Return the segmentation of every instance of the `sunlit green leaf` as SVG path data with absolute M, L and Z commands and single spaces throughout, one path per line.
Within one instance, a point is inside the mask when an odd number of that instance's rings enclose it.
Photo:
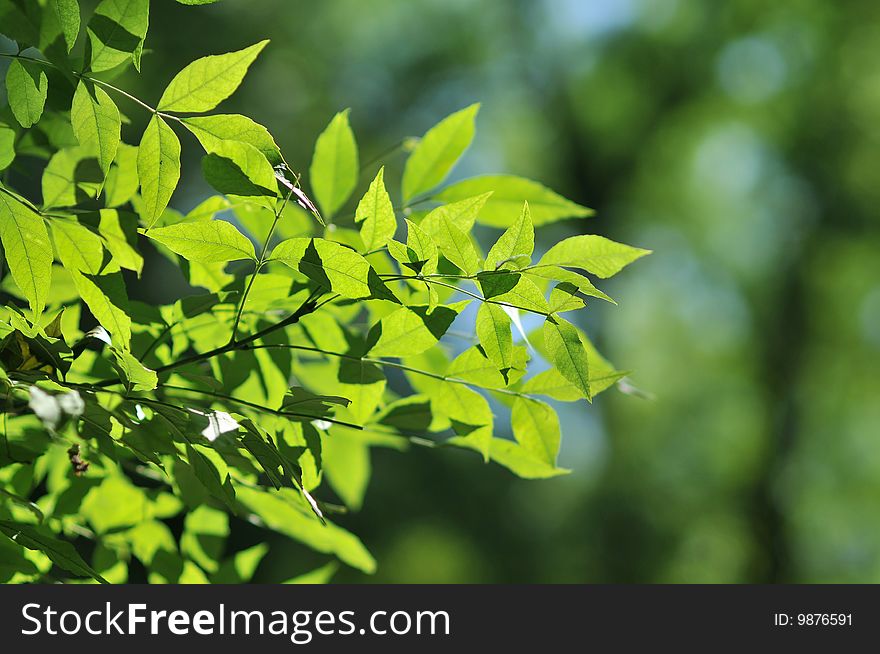
M 586 351 L 575 328 L 565 320 L 557 316 L 551 316 L 546 319 L 543 329 L 544 340 L 551 361 L 563 376 L 578 388 L 585 398 L 591 399 L 591 392 L 589 382 L 589 369 Z
M 95 570 L 85 563 L 71 543 L 50 536 L 45 530 L 31 525 L 4 520 L 0 520 L 0 532 L 15 542 L 29 549 L 43 552 L 58 566 L 77 575 L 91 577 L 103 583 L 107 582 Z
M 476 317 L 476 333 L 487 357 L 495 364 L 505 377 L 508 370 L 513 367 L 513 344 L 511 328 L 511 320 L 502 307 L 489 303 L 481 303 Z
M 318 238 L 295 238 L 283 241 L 277 245 L 271 253 L 270 260 L 280 261 L 290 267 L 301 272 L 317 283 L 343 296 L 356 299 L 373 296 L 374 289 L 371 277 L 375 275 L 369 263 L 362 256 L 350 249 L 337 243 Z
M 291 491 L 287 489 L 271 492 L 242 487 L 238 489 L 237 498 L 247 509 L 257 515 L 267 526 L 300 542 L 320 552 L 333 554 L 346 564 L 370 574 L 375 570 L 376 563 L 359 539 L 348 532 L 333 524 L 322 525 L 319 521 L 297 509 L 291 501 Z
M 359 169 L 357 145 L 349 124 L 348 109 L 336 114 L 327 127 L 317 139 L 309 172 L 309 179 L 316 199 L 325 218 L 331 218 L 346 202 L 356 187 Z
M 143 203 L 143 219 L 147 228 L 151 228 L 167 206 L 180 178 L 180 144 L 178 138 L 162 117 L 154 114 L 144 133 L 138 151 L 138 175 L 140 180 Z
M 106 196 L 106 204 L 108 208 L 118 207 L 129 201 L 136 192 L 139 186 L 139 181 L 137 167 L 138 151 L 136 147 L 120 143 L 117 150 L 114 162 L 106 176 L 104 188 Z
M 475 130 L 475 119 L 480 104 L 473 104 L 466 108 L 452 114 L 427 131 L 408 159 L 404 171 L 402 183 L 403 202 L 408 202 L 416 196 L 432 189 L 444 181 L 452 168 L 472 141 Z
M 529 398 L 519 397 L 514 400 L 511 420 L 514 437 L 519 444 L 537 458 L 551 466 L 555 467 L 561 439 L 559 420 L 554 410 L 548 405 L 543 402 Z
M 576 267 L 603 278 L 612 277 L 630 263 L 650 253 L 651 251 L 618 243 L 597 235 L 580 235 L 568 238 L 551 247 L 539 261 L 539 266 L 550 265 Z
M 119 350 L 114 348 L 113 353 L 116 365 L 121 374 L 124 381 L 130 390 L 137 391 L 149 391 L 155 389 L 157 385 L 157 376 L 154 371 L 146 367 L 133 355 L 129 351 Z
M 222 101 L 231 95 L 241 83 L 250 66 L 269 41 L 265 40 L 241 50 L 221 55 L 214 55 L 201 58 L 188 65 L 175 76 L 165 90 L 158 104 L 158 110 L 165 111 L 201 113 L 212 110 Z
M 221 114 L 217 115 L 190 117 L 182 119 L 182 123 L 199 141 L 208 153 L 215 152 L 221 142 L 229 140 L 244 142 L 258 149 L 268 160 L 273 166 L 281 163 L 280 151 L 272 136 L 266 128 L 246 116 L 235 114 Z
M 445 416 L 451 421 L 453 431 L 460 437 L 473 444 L 474 448 L 483 454 L 485 462 L 489 460 L 494 420 L 491 409 L 486 399 L 478 392 L 461 384 L 453 383 L 443 383 L 438 386 L 436 394 L 431 397 L 431 405 L 434 413 Z
M 0 170 L 4 170 L 12 163 L 15 158 L 15 140 L 16 136 L 15 131 L 9 124 L 0 119 Z
M 231 195 L 244 196 L 267 196 L 273 198 L 277 195 L 276 177 L 268 160 L 255 146 L 239 141 L 224 140 L 216 143 L 213 150 L 204 157 L 202 167 L 205 178 L 218 192 Z
M 34 314 L 39 315 L 45 306 L 50 285 L 53 254 L 47 230 L 42 218 L 28 206 L 17 198 L 0 187 L 0 236 L 9 269 L 16 284 L 27 299 Z
M 369 352 L 371 356 L 409 356 L 422 353 L 437 343 L 450 326 L 457 315 L 457 311 L 441 305 L 428 314 L 426 306 L 400 307 L 383 318 L 371 329 L 368 341 L 373 344 Z
M 534 232 L 528 203 L 524 203 L 523 207 L 518 220 L 514 223 L 500 236 L 487 255 L 486 260 L 486 270 L 494 270 L 506 266 L 516 269 L 521 268 L 528 264 L 534 248 Z
M 451 185 L 440 192 L 435 198 L 441 201 L 453 202 L 491 191 L 492 194 L 479 214 L 478 221 L 483 224 L 504 228 L 513 225 L 521 214 L 521 209 L 525 201 L 529 203 L 531 219 L 534 227 L 554 222 L 565 218 L 593 216 L 592 210 L 566 199 L 537 182 L 520 177 L 509 175 L 489 175 L 467 179 Z
M 25 62 L 19 59 L 13 59 L 10 63 L 5 79 L 7 95 L 10 107 L 15 118 L 22 127 L 29 128 L 41 119 L 48 92 L 48 79 L 44 70 L 37 64 L 30 62 Z
M 207 263 L 256 258 L 253 244 L 230 223 L 222 220 L 211 220 L 192 223 L 185 223 L 149 230 L 146 235 L 188 260 Z
M 87 26 L 88 40 L 88 66 L 91 71 L 97 72 L 109 70 L 131 59 L 138 68 L 140 54 L 149 24 L 149 0 L 101 0 Z
M 101 169 L 106 176 L 116 155 L 117 148 L 120 142 L 121 122 L 118 109 L 113 101 L 104 89 L 97 85 L 80 80 L 73 98 L 71 110 L 71 123 L 76 137 L 84 150 L 98 159 Z
M 355 213 L 355 221 L 361 223 L 360 232 L 365 251 L 371 251 L 385 245 L 394 236 L 397 224 L 393 207 L 384 183 L 384 167 L 382 167 L 359 203 Z

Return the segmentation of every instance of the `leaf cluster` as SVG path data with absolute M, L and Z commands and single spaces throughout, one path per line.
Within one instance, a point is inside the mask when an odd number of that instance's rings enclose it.
M 237 89 L 268 42 L 205 56 L 183 67 L 152 106 L 114 83 L 121 71 L 150 64 L 144 48 L 149 22 L 150 0 L 102 0 L 86 22 L 76 0 L 0 0 L 0 33 L 17 43 L 17 51 L 3 54 L 8 105 L 0 109 L 0 238 L 3 250 L 2 290 L 9 299 L 0 317 L 0 580 L 69 579 L 124 582 L 135 559 L 156 582 L 236 582 L 249 580 L 268 549 L 264 544 L 229 552 L 225 540 L 238 520 L 273 530 L 359 570 L 371 573 L 376 563 L 361 540 L 335 523 L 337 513 L 361 508 L 370 475 L 370 448 L 423 446 L 467 449 L 526 478 L 556 477 L 561 433 L 553 402 L 587 401 L 625 376 L 598 353 L 570 316 L 594 300 L 614 302 L 590 280 L 612 276 L 647 252 L 591 234 L 566 238 L 542 254 L 535 251 L 535 227 L 592 213 L 537 182 L 509 175 L 480 176 L 443 186 L 474 137 L 478 104 L 451 114 L 418 138 L 407 140 L 408 157 L 390 185 L 381 162 L 363 166 L 347 109 L 333 117 L 318 138 L 305 178 L 287 161 L 267 128 L 244 116 L 216 110 Z M 144 256 L 151 249 L 169 261 L 196 291 L 162 307 L 129 298 L 131 280 L 151 275 Z M 181 147 L 202 148 L 202 174 L 216 193 L 186 214 L 172 207 L 181 179 Z M 37 161 L 42 171 L 39 198 L 17 188 L 17 167 Z M 477 223 L 498 231 L 486 253 L 472 233 Z M 511 425 L 496 425 L 497 408 L 508 406 Z M 145 128 L 135 132 L 129 111 L 147 119 Z

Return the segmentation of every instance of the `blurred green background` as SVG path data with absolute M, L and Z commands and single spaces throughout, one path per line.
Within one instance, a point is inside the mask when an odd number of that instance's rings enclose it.
M 271 38 L 272 43 L 225 110 L 245 113 L 271 128 L 293 166 L 306 172 L 315 138 L 334 112 L 349 106 L 364 161 L 473 101 L 482 101 L 477 139 L 454 175 L 504 171 L 531 177 L 598 211 L 597 218 L 562 223 L 539 233 L 541 249 L 574 232 L 597 233 L 656 251 L 605 286 L 621 306 L 593 303 L 587 330 L 618 367 L 635 369 L 633 383 L 657 396 L 651 402 L 610 390 L 592 405 L 563 405 L 563 465 L 575 472 L 554 480 L 528 483 L 459 451 L 373 451 L 374 474 L 363 511 L 340 520 L 361 536 L 381 564 L 374 578 L 340 570 L 338 581 L 406 582 L 880 582 L 880 236 L 877 218 L 880 183 L 880 4 L 870 1 L 792 0 L 788 2 L 669 0 L 327 0 L 230 0 L 194 9 L 168 1 L 154 1 L 143 76 L 128 75 L 124 83 L 150 101 L 185 61 Z M 257 580 L 302 573 L 324 562 L 319 556 L 279 541 L 259 570 Z M 188 147 L 189 186 L 175 204 L 187 210 L 207 193 L 198 176 L 198 148 Z

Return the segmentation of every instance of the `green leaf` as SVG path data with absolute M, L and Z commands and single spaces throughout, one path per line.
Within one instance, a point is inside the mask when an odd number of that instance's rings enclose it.
M 222 220 L 210 220 L 191 223 L 182 223 L 166 227 L 156 228 L 144 233 L 150 238 L 162 244 L 185 259 L 204 263 L 221 262 L 243 259 L 256 260 L 253 244 L 230 223 Z
M 325 217 L 329 219 L 344 205 L 356 187 L 359 169 L 357 145 L 348 119 L 349 109 L 336 114 L 327 127 L 319 136 L 316 142 L 309 172 L 310 180 L 314 195 Z
M 60 567 L 77 575 L 91 577 L 102 583 L 108 582 L 84 561 L 73 546 L 68 542 L 57 539 L 38 528 L 31 525 L 5 520 L 0 520 L 0 529 L 8 538 L 30 550 L 35 550 L 43 553 L 54 563 Z
M 84 274 L 71 267 L 70 272 L 71 278 L 78 293 L 100 325 L 110 333 L 114 343 L 126 349 L 131 338 L 131 319 L 128 313 L 128 298 L 122 274 L 118 272 L 102 275 L 94 275 Z
M 627 371 L 618 370 L 598 352 L 586 334 L 575 327 L 581 342 L 586 350 L 589 367 L 589 382 L 590 392 L 593 397 L 612 386 L 618 381 L 627 375 Z M 522 391 L 528 393 L 538 393 L 563 401 L 576 401 L 583 398 L 583 394 L 578 388 L 559 373 L 554 367 L 540 373 L 527 381 L 522 387 Z M 529 333 L 529 341 L 536 350 L 549 360 L 549 354 L 544 342 L 543 328 Z
M 518 443 L 508 440 L 492 437 L 490 445 L 490 459 L 494 462 L 505 467 L 518 476 L 525 479 L 545 479 L 567 474 L 571 471 L 550 465 L 534 456 L 531 452 Z M 480 451 L 479 446 L 466 438 L 456 437 L 447 440 L 446 444 L 473 450 Z
M 431 398 L 432 409 L 435 414 L 447 417 L 451 422 L 454 432 L 474 445 L 474 449 L 482 453 L 485 461 L 489 462 L 493 428 L 493 416 L 487 400 L 478 392 L 461 384 L 448 382 L 439 384 L 435 393 Z
M 513 366 L 513 344 L 511 328 L 511 320 L 503 308 L 495 304 L 487 303 L 481 303 L 476 317 L 476 333 L 488 359 L 493 362 L 506 378 L 508 372 Z
M 139 147 L 137 165 L 143 203 L 143 219 L 148 229 L 154 225 L 167 206 L 180 178 L 180 144 L 178 138 L 162 117 L 154 115 L 144 133 Z
M 444 181 L 452 168 L 470 144 L 475 132 L 475 117 L 481 105 L 473 104 L 447 117 L 427 131 L 406 162 L 402 182 L 403 202 L 407 203 L 416 196 L 432 189 Z
M 409 263 L 408 267 L 418 273 L 425 275 L 434 274 L 437 270 L 439 253 L 436 244 L 432 238 L 416 224 L 406 218 L 407 232 L 407 258 Z
M 237 514 L 238 510 L 235 503 L 236 497 L 236 492 L 231 483 L 228 473 L 221 479 L 221 474 L 211 459 L 191 445 L 187 444 L 186 449 L 188 461 L 197 479 L 212 497 L 224 503 L 232 512 Z
M 78 36 L 80 28 L 80 12 L 77 0 L 49 0 L 48 4 L 58 22 L 61 27 L 68 53 L 72 50 Z
M 588 278 L 576 272 L 572 271 L 556 266 L 540 266 L 522 271 L 525 275 L 543 280 L 549 280 L 553 281 L 564 282 L 573 286 L 581 293 L 589 296 L 598 298 L 616 304 L 614 300 L 603 292 L 594 286 Z
M 96 157 L 104 176 L 106 176 L 115 157 L 121 137 L 121 122 L 119 112 L 115 104 L 108 94 L 99 86 L 80 80 L 74 93 L 71 110 L 71 124 L 75 135 L 84 151 Z
M 350 510 L 356 511 L 361 508 L 371 473 L 369 447 L 360 434 L 348 429 L 334 427 L 329 438 L 322 443 L 322 466 L 327 479 L 334 491 Z
M 324 525 L 296 508 L 294 492 L 288 489 L 277 491 L 264 491 L 246 487 L 239 487 L 236 498 L 250 511 L 257 515 L 267 526 L 300 542 L 317 551 L 335 555 L 346 564 L 367 573 L 374 573 L 376 562 L 358 538 L 338 526 L 328 523 Z
M 137 167 L 138 155 L 138 148 L 121 142 L 117 149 L 115 161 L 107 174 L 104 186 L 106 205 L 109 208 L 121 206 L 131 200 L 138 188 L 139 182 Z
M 651 251 L 618 243 L 597 235 L 580 235 L 568 238 L 551 247 L 539 261 L 539 266 L 551 265 L 577 267 L 602 278 L 611 277 L 632 262 L 650 253 Z
M 361 223 L 360 232 L 365 251 L 371 251 L 387 244 L 394 236 L 397 224 L 393 206 L 384 183 L 384 166 L 379 169 L 376 176 L 358 205 L 355 214 L 355 221 Z
M 131 59 L 138 68 L 139 59 L 149 22 L 149 0 L 101 0 L 87 26 L 88 42 L 88 68 L 95 73 L 111 69 Z
M 217 115 L 182 118 L 182 123 L 199 141 L 207 153 L 216 152 L 219 144 L 224 141 L 238 141 L 246 143 L 258 149 L 268 160 L 273 166 L 282 163 L 280 151 L 272 136 L 266 128 L 245 116 L 237 114 L 221 114 Z
M 478 277 L 479 283 L 485 297 L 495 302 L 499 302 L 509 306 L 541 314 L 546 314 L 550 312 L 550 307 L 540 289 L 529 279 L 523 274 L 511 272 L 504 272 L 500 273 L 480 273 Z
M 341 406 L 346 407 L 351 403 L 348 398 L 336 395 L 318 395 L 300 387 L 292 387 L 284 397 L 281 407 L 283 411 L 295 413 L 306 416 L 326 417 L 331 414 L 334 406 Z
M 43 208 L 48 209 L 58 207 L 74 206 L 82 202 L 95 198 L 99 191 L 103 175 L 96 159 L 90 157 L 83 148 L 76 146 L 60 150 L 52 156 L 43 172 L 41 183 L 43 198 Z
M 36 317 L 44 310 L 50 286 L 53 253 L 47 230 L 42 218 L 32 209 L 0 187 L 0 240 L 5 251 L 6 260 L 13 279 L 27 300 Z
M 188 112 L 198 113 L 210 111 L 234 92 L 241 83 L 250 66 L 269 41 L 265 40 L 241 50 L 221 55 L 214 55 L 201 58 L 189 64 L 174 77 L 164 92 L 159 102 L 157 109 L 161 111 Z
M 236 141 L 226 140 L 217 142 L 213 150 L 203 158 L 202 167 L 205 178 L 217 191 L 228 195 L 251 196 L 275 198 L 277 194 L 277 183 L 271 164 L 257 148 L 247 143 Z
M 101 209 L 99 213 L 99 223 L 98 228 L 99 232 L 104 239 L 105 247 L 112 255 L 114 260 L 119 266 L 136 272 L 140 274 L 143 267 L 143 258 L 135 247 L 136 243 L 136 217 L 131 214 L 124 214 L 112 209 Z
M 452 360 L 446 370 L 446 376 L 467 381 L 489 389 L 506 387 L 511 376 L 508 371 L 508 380 L 505 380 L 500 371 L 499 366 L 488 359 L 480 346 L 472 346 Z M 524 371 L 526 361 L 523 355 L 525 348 L 521 347 L 513 347 L 513 357 L 521 357 L 517 362 L 517 367 L 522 367 Z
M 578 295 L 578 288 L 573 284 L 566 282 L 562 282 L 554 286 L 550 294 L 549 302 L 551 313 L 561 313 L 581 309 L 585 307 L 585 303 Z
M 216 584 L 245 583 L 251 580 L 260 562 L 268 552 L 269 548 L 265 543 L 261 543 L 236 553 L 233 557 L 224 561 L 216 573 L 212 575 L 211 582 Z
M 122 475 L 105 476 L 100 484 L 92 488 L 85 497 L 79 511 L 89 522 L 98 534 L 103 534 L 138 524 L 151 515 L 149 499 L 141 488 L 136 487 Z
M 279 261 L 304 274 L 318 284 L 348 298 L 359 299 L 373 296 L 375 284 L 370 277 L 376 274 L 363 256 L 338 243 L 318 238 L 294 238 L 283 241 L 276 245 L 269 259 Z
M 555 467 L 561 439 L 561 433 L 558 416 L 550 406 L 543 402 L 529 398 L 517 397 L 513 404 L 511 417 L 512 431 L 517 442 L 521 444 L 523 448 L 548 465 Z
M 4 170 L 12 163 L 15 158 L 15 144 L 16 134 L 14 129 L 6 123 L 0 120 L 0 170 Z
M 446 332 L 459 313 L 451 307 L 439 306 L 429 313 L 426 306 L 399 307 L 373 326 L 368 337 L 368 342 L 373 344 L 369 351 L 369 355 L 379 357 L 386 356 L 399 357 L 419 354 L 434 346 Z
M 473 275 L 481 270 L 481 259 L 475 248 L 469 235 L 458 227 L 451 220 L 441 219 L 436 222 L 436 229 L 433 233 L 437 246 L 447 259 L 467 275 Z
M 453 224 L 465 233 L 469 233 L 472 229 L 478 215 L 492 194 L 491 191 L 477 196 L 439 206 L 431 210 L 420 223 L 421 227 L 430 234 L 435 233 L 443 221 Z
M 58 219 L 52 221 L 51 226 L 56 249 L 59 258 L 67 269 L 96 275 L 100 273 L 104 262 L 104 249 L 102 239 L 86 227 L 74 221 Z
M 226 513 L 207 506 L 199 506 L 193 511 L 187 513 L 184 519 L 184 530 L 180 540 L 180 548 L 182 553 L 191 559 L 208 572 L 216 572 L 219 567 L 219 560 L 223 553 L 226 539 L 229 534 L 229 519 Z
M 591 393 L 589 381 L 589 370 L 587 353 L 576 329 L 568 322 L 557 316 L 548 316 L 544 323 L 543 331 L 544 341 L 552 363 L 565 378 L 573 384 L 582 393 L 584 398 L 591 399 Z
M 451 185 L 440 192 L 434 199 L 446 202 L 454 202 L 490 191 L 494 192 L 477 218 L 479 223 L 495 227 L 506 228 L 515 223 L 524 202 L 529 202 L 531 219 L 534 227 L 558 221 L 565 218 L 591 216 L 594 212 L 590 209 L 568 200 L 539 183 L 525 178 L 509 175 L 494 175 L 471 178 Z
M 42 115 L 48 91 L 48 79 L 44 70 L 36 64 L 25 62 L 19 59 L 13 59 L 10 64 L 5 78 L 8 101 L 13 115 L 22 127 L 28 128 L 37 123 Z
M 311 585 L 325 584 L 329 583 L 337 571 L 339 566 L 336 562 L 331 562 L 321 567 L 283 582 L 284 584 Z
M 524 393 L 544 395 L 553 399 L 566 402 L 574 402 L 584 398 L 583 393 L 573 384 L 564 377 L 554 367 L 537 374 L 526 381 L 521 388 Z M 594 379 L 590 378 L 591 392 L 596 392 L 593 386 Z
M 528 264 L 534 248 L 534 229 L 527 201 L 523 206 L 519 219 L 503 233 L 489 251 L 486 260 L 486 270 L 494 270 L 509 264 L 514 268 L 521 268 Z

